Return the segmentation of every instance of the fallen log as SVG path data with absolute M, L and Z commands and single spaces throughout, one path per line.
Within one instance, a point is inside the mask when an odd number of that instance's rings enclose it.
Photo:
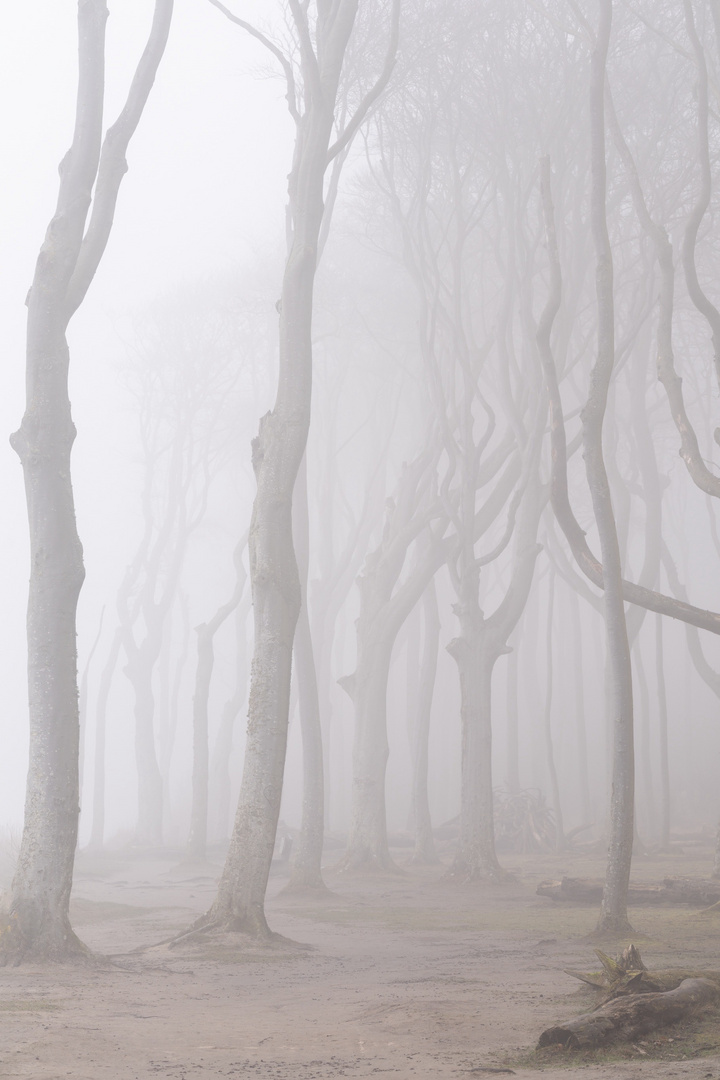
M 559 1044 L 569 1048 L 589 1048 L 602 1046 L 614 1042 L 635 1040 L 653 1029 L 674 1023 L 686 1017 L 697 1008 L 717 1000 L 720 995 L 720 985 L 708 979 L 692 978 L 683 980 L 677 988 L 665 992 L 632 994 L 616 998 L 593 1011 L 547 1029 L 539 1037 L 538 1048 Z
M 634 905 L 665 904 L 680 904 L 684 903 L 699 907 L 703 907 L 720 902 L 720 881 L 707 879 L 667 878 L 659 885 L 630 884 L 628 894 L 628 903 Z M 541 882 L 536 889 L 537 895 L 545 896 L 555 901 L 580 903 L 597 904 L 602 900 L 603 882 L 597 879 L 581 879 L 565 877 L 558 881 Z

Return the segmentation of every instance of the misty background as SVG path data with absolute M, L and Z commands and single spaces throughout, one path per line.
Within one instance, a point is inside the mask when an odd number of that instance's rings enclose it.
M 117 622 L 116 597 L 144 534 L 143 499 L 160 523 L 167 494 L 168 446 L 180 437 L 187 475 L 187 507 L 197 521 L 187 539 L 155 674 L 157 748 L 167 781 L 164 842 L 181 847 L 188 835 L 196 626 L 209 619 L 234 589 L 233 550 L 248 526 L 254 490 L 249 448 L 260 417 L 271 405 L 275 382 L 277 301 L 285 253 L 285 201 L 293 135 L 281 83 L 261 48 L 207 4 L 178 4 L 166 56 L 131 150 L 111 240 L 88 297 L 70 325 L 72 406 L 78 434 L 73 453 L 73 481 L 87 573 L 79 608 L 79 677 L 85 680 L 85 737 L 80 844 L 90 837 L 95 713 L 100 681 Z M 348 162 L 316 290 L 314 410 L 308 457 L 311 516 L 311 581 L 322 572 L 325 499 L 335 499 L 332 544 L 338 550 L 362 511 L 370 478 L 375 483 L 361 561 L 383 535 L 383 506 L 424 438 L 427 410 L 424 369 L 417 349 L 417 302 L 403 265 L 401 240 L 373 186 L 372 149 L 359 141 Z M 71 139 L 76 78 L 76 27 L 63 4 L 40 0 L 28 12 L 7 12 L 0 48 L 2 158 L 0 162 L 0 293 L 3 365 L 0 431 L 15 431 L 23 411 L 24 300 L 57 189 L 57 167 Z M 580 598 L 581 653 L 572 653 L 575 597 L 547 558 L 561 543 L 546 508 L 540 530 L 540 554 L 526 611 L 511 639 L 519 667 L 520 784 L 551 797 L 542 730 L 546 690 L 548 589 L 555 578 L 552 725 L 567 830 L 592 824 L 597 837 L 604 826 L 609 774 L 609 743 L 604 711 L 604 640 L 601 614 Z M 5 438 L 0 444 L 3 511 L 0 532 L 0 683 L 3 687 L 0 822 L 20 829 L 28 755 L 24 636 L 28 550 L 21 466 Z M 720 736 L 717 700 L 695 673 L 682 625 L 664 621 L 674 831 L 713 830 L 717 819 Z M 650 415 L 664 491 L 664 531 L 693 604 L 720 609 L 716 510 L 686 476 L 660 387 L 649 387 Z M 443 569 L 437 579 L 442 642 L 431 724 L 429 791 L 433 824 L 440 825 L 459 813 L 460 725 L 456 667 L 444 648 L 456 634 L 451 586 Z M 340 613 L 331 649 L 327 731 L 329 834 L 344 834 L 349 818 L 353 712 L 336 680 L 354 670 L 358 589 L 352 586 Z M 415 611 L 397 639 L 388 695 L 389 738 L 388 825 L 394 834 L 408 829 L 411 775 L 408 713 L 417 682 L 420 625 Z M 118 845 L 132 840 L 136 814 L 133 700 L 122 657 L 114 674 L 107 713 L 106 839 Z M 653 674 L 654 616 L 647 616 L 638 649 L 646 667 L 636 688 L 638 746 L 650 765 L 638 764 L 638 828 L 651 840 L 658 800 L 657 689 Z M 115 116 L 146 29 L 147 4 L 130 0 L 113 8 L 108 26 L 107 113 Z M 251 617 L 243 604 L 218 632 L 210 705 L 211 746 L 217 735 L 222 710 L 251 654 Z M 493 676 L 495 785 L 507 785 L 507 657 L 500 659 Z M 616 490 L 639 484 L 621 372 L 615 414 Z M 282 818 L 293 829 L 300 824 L 301 748 L 296 708 L 293 704 Z M 708 434 L 718 397 L 708 372 L 682 372 Z M 642 513 L 635 502 L 629 511 L 628 576 L 635 580 L 642 558 Z M 244 704 L 233 734 L 231 808 L 237 799 L 244 737 Z M 591 784 L 586 792 L 578 770 L 578 708 L 583 707 Z M 489 609 L 503 584 L 505 569 L 491 566 L 484 587 Z M 231 825 L 211 810 L 210 840 L 226 839 Z M 699 349 L 689 316 L 681 311 L 681 341 Z M 720 668 L 720 644 L 704 634 L 706 658 Z M 246 3 L 244 18 L 266 20 L 266 3 Z M 575 510 L 589 528 L 589 496 L 578 494 Z M 576 673 L 582 660 L 583 704 L 578 706 Z

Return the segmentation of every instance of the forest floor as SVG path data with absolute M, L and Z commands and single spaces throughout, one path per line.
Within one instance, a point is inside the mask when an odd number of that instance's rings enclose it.
M 0 968 L 0 1077 L 39 1080 L 125 1080 L 247 1077 L 256 1080 L 305 1080 L 388 1076 L 398 1080 L 494 1076 L 512 1072 L 526 1077 L 636 1080 L 720 1078 L 720 1021 L 717 1013 L 686 1028 L 665 1031 L 632 1048 L 580 1056 L 563 1051 L 533 1051 L 541 1030 L 592 1007 L 594 996 L 562 970 L 598 968 L 589 937 L 597 915 L 595 908 L 556 903 L 534 893 L 541 879 L 603 876 L 602 853 L 505 857 L 515 882 L 501 886 L 451 886 L 440 881 L 442 868 L 418 869 L 402 864 L 408 852 L 396 851 L 402 873 L 362 879 L 327 870 L 328 894 L 321 900 L 283 894 L 284 872 L 273 873 L 268 908 L 270 927 L 307 947 L 248 948 L 225 940 L 171 950 L 157 943 L 187 927 L 212 902 L 219 865 L 184 866 L 176 860 L 134 856 L 125 851 L 99 858 L 79 857 L 72 911 L 74 926 L 89 948 L 106 959 L 92 966 Z M 630 910 L 636 941 L 649 968 L 688 966 L 720 969 L 720 919 L 685 907 L 636 907 Z M 709 845 L 636 861 L 632 880 L 660 882 L 665 876 L 708 876 L 712 859 Z M 614 954 L 630 939 L 603 945 Z

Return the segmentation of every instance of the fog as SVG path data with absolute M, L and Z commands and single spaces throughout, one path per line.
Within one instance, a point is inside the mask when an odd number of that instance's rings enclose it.
M 425 904 L 429 888 L 533 888 L 545 877 L 588 878 L 603 884 L 597 932 L 628 935 L 628 882 L 720 876 L 720 616 L 717 407 L 720 372 L 720 293 L 717 285 L 720 21 L 715 3 L 395 0 L 177 3 L 129 143 L 106 248 L 75 306 L 72 290 L 106 181 L 102 157 L 68 197 L 85 122 L 92 147 L 122 111 L 155 7 L 142 0 L 108 4 L 103 125 L 91 118 L 103 86 L 92 84 L 76 120 L 79 33 L 73 5 L 42 0 L 6 13 L 0 50 L 2 427 L 1 634 L 0 885 L 10 916 L 28 920 L 19 957 L 65 959 L 74 852 L 78 852 L 75 901 L 116 903 L 113 881 L 148 889 L 178 867 L 180 924 L 267 942 L 273 930 L 311 940 L 276 899 L 280 883 L 320 904 L 326 883 L 348 902 Z M 57 393 L 66 340 L 74 440 L 70 472 L 42 440 L 67 418 Z M 72 496 L 85 579 L 72 570 Z M 60 897 L 41 918 L 44 873 Z M 152 945 L 152 926 L 138 923 L 136 947 Z M 77 241 L 63 231 L 85 201 Z M 36 555 L 31 567 L 24 467 Z M 130 951 L 99 937 L 91 950 Z M 462 891 L 440 905 L 476 904 Z M 93 893 L 95 866 L 108 892 Z

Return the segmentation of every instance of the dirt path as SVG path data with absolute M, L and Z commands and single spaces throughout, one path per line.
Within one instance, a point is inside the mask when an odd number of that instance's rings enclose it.
M 594 921 L 591 910 L 562 908 L 534 895 L 536 881 L 564 867 L 527 862 L 517 867 L 519 882 L 508 889 L 450 889 L 437 883 L 437 871 L 364 882 L 328 879 L 334 890 L 321 903 L 277 894 L 268 907 L 272 928 L 311 948 L 247 949 L 226 944 L 196 946 L 179 954 L 161 946 L 133 954 L 130 950 L 158 942 L 181 929 L 208 906 L 214 892 L 212 868 L 174 869 L 170 863 L 108 861 L 103 865 L 80 862 L 73 919 L 80 935 L 96 952 L 114 955 L 118 964 L 85 969 L 19 967 L 0 971 L 0 1077 L 39 1080 L 141 1080 L 145 1078 L 248 1077 L 258 1080 L 311 1080 L 329 1077 L 392 1077 L 398 1079 L 495 1076 L 479 1069 L 508 1067 L 530 1078 L 541 1073 L 513 1065 L 519 1054 L 533 1047 L 542 1028 L 584 1009 L 589 1001 L 563 971 L 565 967 L 587 968 L 592 954 L 584 935 Z M 655 936 L 641 945 L 650 963 L 703 955 L 703 964 L 720 966 L 720 935 L 691 912 L 637 911 L 636 926 L 652 927 Z M 560 1069 L 545 1065 L 542 1076 L 649 1080 L 655 1077 L 720 1078 L 720 1056 L 664 1062 L 643 1060 L 639 1047 L 636 1060 Z M 647 867 L 647 876 L 658 878 L 659 868 Z

